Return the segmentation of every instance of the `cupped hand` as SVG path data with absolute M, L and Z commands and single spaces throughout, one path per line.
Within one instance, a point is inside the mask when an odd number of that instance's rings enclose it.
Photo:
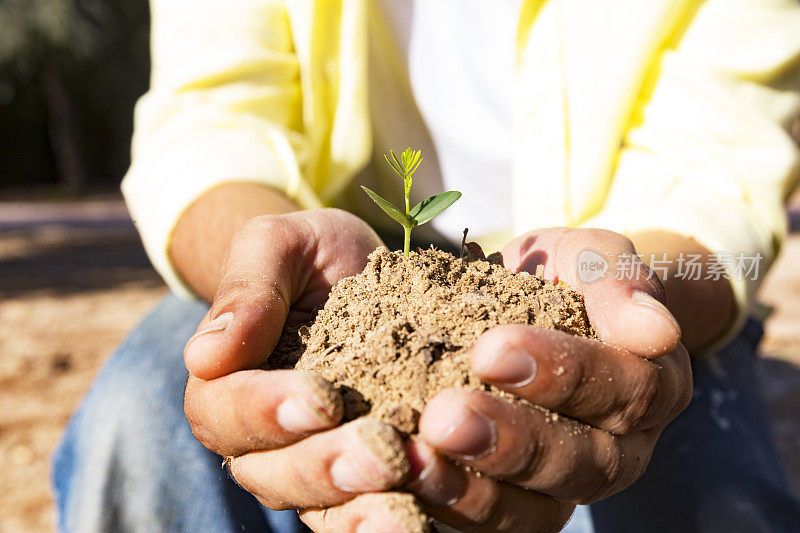
M 584 295 L 588 316 L 600 340 L 576 337 L 566 333 L 521 325 L 498 326 L 484 334 L 471 350 L 471 367 L 483 380 L 547 410 L 482 392 L 449 389 L 429 403 L 420 420 L 420 437 L 407 446 L 413 472 L 410 488 L 429 506 L 428 512 L 448 524 L 473 531 L 553 531 L 563 526 L 576 504 L 592 503 L 626 488 L 643 474 L 661 430 L 689 404 L 692 382 L 688 353 L 680 343 L 680 327 L 667 309 L 663 287 L 647 266 L 636 260 L 634 247 L 626 237 L 604 230 L 555 228 L 532 232 L 508 244 L 503 251 L 505 266 L 513 271 L 535 272 L 538 265 L 543 265 L 545 278 L 564 282 Z M 608 268 L 599 279 L 579 274 L 578 261 L 587 257 L 606 261 Z
M 342 400 L 327 381 L 313 374 L 299 371 L 267 371 L 258 369 L 277 342 L 289 314 L 308 314 L 325 301 L 332 286 L 340 279 L 362 271 L 369 253 L 382 242 L 364 222 L 343 210 L 325 209 L 253 218 L 233 239 L 213 305 L 186 346 L 183 358 L 190 373 L 185 396 L 185 412 L 195 435 L 205 447 L 225 457 L 233 479 L 271 509 L 302 509 L 340 506 L 324 515 L 310 513 L 307 519 L 319 530 L 354 530 L 361 525 L 377 531 L 402 531 L 403 518 L 391 506 L 382 504 L 383 494 L 372 495 L 367 504 L 355 497 L 359 494 L 384 491 L 400 484 L 410 470 L 401 439 L 391 427 L 374 420 L 362 420 L 338 426 L 343 412 Z

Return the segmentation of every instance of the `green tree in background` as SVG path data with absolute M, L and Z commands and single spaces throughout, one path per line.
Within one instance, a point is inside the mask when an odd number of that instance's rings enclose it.
M 0 185 L 54 181 L 68 190 L 81 190 L 92 184 L 117 181 L 127 165 L 133 102 L 146 88 L 149 65 L 147 56 L 148 10 L 145 0 L 1 0 L 0 5 L 0 160 Z

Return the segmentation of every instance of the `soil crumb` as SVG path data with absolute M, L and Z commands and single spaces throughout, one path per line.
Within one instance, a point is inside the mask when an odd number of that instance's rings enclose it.
M 498 391 L 481 381 L 470 371 L 467 353 L 480 335 L 492 327 L 503 324 L 528 324 L 565 331 L 580 336 L 595 337 L 587 316 L 581 295 L 562 284 L 557 285 L 527 273 L 513 273 L 502 266 L 502 257 L 496 253 L 484 259 L 483 253 L 473 247 L 465 258 L 460 258 L 433 248 L 410 253 L 410 257 L 382 248 L 375 249 L 362 273 L 342 280 L 333 288 L 327 302 L 311 322 L 288 324 L 280 342 L 267 363 L 272 368 L 294 368 L 316 372 L 336 385 L 343 394 L 346 420 L 367 416 L 379 418 L 406 434 L 416 433 L 419 416 L 425 404 L 444 388 L 457 387 Z

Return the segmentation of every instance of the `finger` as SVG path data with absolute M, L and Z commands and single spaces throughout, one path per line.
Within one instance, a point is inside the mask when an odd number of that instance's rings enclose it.
M 264 361 L 266 356 L 274 347 L 280 335 L 292 302 L 294 280 L 295 274 L 291 266 L 299 263 L 307 252 L 307 238 L 296 226 L 280 222 L 283 218 L 267 216 L 252 220 L 233 238 L 212 307 L 185 348 L 184 359 L 191 374 L 202 379 L 213 379 L 238 370 L 256 368 Z
M 340 504 L 360 493 L 383 491 L 398 485 L 405 479 L 409 471 L 409 464 L 400 438 L 391 427 L 373 419 L 361 419 L 335 429 L 311 436 L 292 445 L 277 450 L 251 453 L 232 459 L 229 464 L 232 476 L 246 490 L 254 495 L 264 505 L 271 509 L 321 508 Z
M 470 351 L 472 369 L 482 379 L 535 404 L 617 434 L 623 434 L 666 423 L 688 404 L 691 394 L 691 373 L 688 354 L 681 344 L 668 356 L 651 361 L 612 345 L 551 330 L 522 325 L 508 325 L 494 328 L 481 336 Z
M 429 515 L 445 524 L 458 529 L 479 532 L 521 532 L 560 531 L 573 512 L 575 505 L 559 501 L 538 492 L 528 490 L 467 471 L 438 455 L 434 449 L 420 440 L 410 440 L 406 447 L 412 467 L 411 481 L 406 488 L 419 497 Z
M 564 281 L 573 289 L 583 294 L 589 319 L 599 337 L 642 356 L 653 357 L 670 353 L 680 340 L 681 332 L 678 323 L 666 307 L 666 293 L 658 277 L 638 258 L 630 240 L 615 232 L 596 229 L 575 229 L 559 228 L 530 233 L 511 242 L 503 249 L 504 263 L 510 270 L 534 273 L 538 264 L 544 265 L 547 279 Z M 581 275 L 580 264 L 593 261 L 605 268 L 604 274 L 598 277 Z
M 460 462 L 497 478 L 573 503 L 590 503 L 625 488 L 642 474 L 649 459 L 658 431 L 638 432 L 622 437 L 616 437 L 606 432 L 588 427 L 571 420 L 519 402 L 514 402 L 483 392 L 452 389 L 441 394 L 428 404 L 420 420 L 420 435 L 427 443 Z
M 383 493 L 363 494 L 339 506 L 325 509 L 309 509 L 300 512 L 300 519 L 316 532 L 323 533 L 418 533 L 431 531 L 426 517 L 411 494 L 387 492 Z
M 276 345 L 290 310 L 308 312 L 324 301 L 332 285 L 342 278 L 363 270 L 368 255 L 382 241 L 355 216 L 340 210 L 328 209 L 254 218 L 233 238 L 224 269 L 212 307 L 185 348 L 184 357 L 189 372 L 202 379 L 213 379 L 238 370 L 258 368 Z
M 314 373 L 298 371 L 268 371 L 255 370 L 238 372 L 210 381 L 202 381 L 190 375 L 185 394 L 185 412 L 196 438 L 209 449 L 223 456 L 235 456 L 251 451 L 272 449 L 296 442 L 310 433 L 333 427 L 340 421 L 343 413 L 343 400 L 329 382 Z

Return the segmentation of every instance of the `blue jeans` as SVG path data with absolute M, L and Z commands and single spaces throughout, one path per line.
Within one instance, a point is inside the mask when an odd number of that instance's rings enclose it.
M 221 466 L 221 458 L 202 447 L 194 438 L 183 413 L 183 393 L 186 377 L 181 351 L 208 307 L 168 296 L 136 329 L 108 361 L 68 427 L 54 458 L 53 477 L 60 530 L 69 532 L 120 531 L 165 531 L 218 532 L 263 531 L 285 533 L 305 530 L 294 512 L 269 512 L 228 478 Z M 568 527 L 572 531 L 724 531 L 791 531 L 800 525 L 800 505 L 790 494 L 770 435 L 767 414 L 753 382 L 754 354 L 760 332 L 752 322 L 732 344 L 715 357 L 695 361 L 695 395 L 689 408 L 663 432 L 647 473 L 631 488 L 604 501 L 579 511 Z

